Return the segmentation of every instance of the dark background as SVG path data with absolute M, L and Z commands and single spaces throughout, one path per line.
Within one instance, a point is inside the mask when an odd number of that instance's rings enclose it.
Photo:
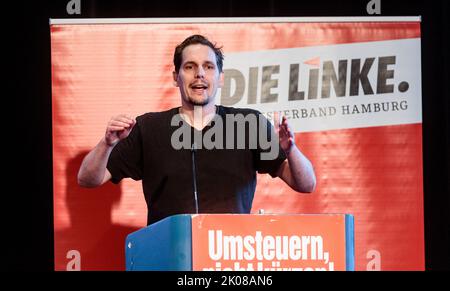
M 2 238 L 2 270 L 30 270 L 53 271 L 53 229 L 51 79 L 49 18 L 201 17 L 312 16 L 367 16 L 366 7 L 369 0 L 352 1 L 324 0 L 296 1 L 265 0 L 253 1 L 240 0 L 230 1 L 220 0 L 214 1 L 126 0 L 81 0 L 81 15 L 67 15 L 66 8 L 67 0 L 53 1 L 20 1 L 12 6 L 2 6 L 1 14 L 8 21 L 2 25 L 2 47 L 8 51 L 2 55 L 7 64 L 2 66 L 3 72 L 3 125 L 1 129 L 2 145 L 1 149 L 4 172 L 2 198 L 3 233 Z M 422 16 L 423 146 L 424 178 L 425 246 L 426 270 L 450 270 L 450 187 L 449 162 L 450 153 L 449 92 L 450 78 L 449 74 L 450 34 L 449 4 L 446 0 L 434 1 L 393 1 L 381 0 L 381 16 Z

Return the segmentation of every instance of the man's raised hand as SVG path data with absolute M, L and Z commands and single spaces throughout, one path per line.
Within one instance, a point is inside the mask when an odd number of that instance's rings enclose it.
M 136 123 L 135 119 L 127 115 L 122 114 L 112 117 L 108 123 L 106 130 L 105 137 L 105 141 L 108 146 L 114 146 L 121 140 L 126 138 L 129 134 Z
M 283 115 L 280 121 L 280 116 L 278 112 L 275 112 L 274 117 L 274 124 L 275 130 L 279 137 L 280 146 L 287 155 L 289 153 L 293 145 L 295 145 L 295 139 L 294 134 L 288 123 L 287 118 Z

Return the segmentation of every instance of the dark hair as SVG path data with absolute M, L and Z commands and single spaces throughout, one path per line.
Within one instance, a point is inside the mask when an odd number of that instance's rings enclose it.
M 219 72 L 222 72 L 224 55 L 223 57 L 222 47 L 218 47 L 214 44 L 210 42 L 207 38 L 201 35 L 192 35 L 184 40 L 184 41 L 175 48 L 173 62 L 174 62 L 175 70 L 178 74 L 182 61 L 182 53 L 185 48 L 190 45 L 199 44 L 205 45 L 211 48 L 214 52 L 216 56 L 216 60 Z

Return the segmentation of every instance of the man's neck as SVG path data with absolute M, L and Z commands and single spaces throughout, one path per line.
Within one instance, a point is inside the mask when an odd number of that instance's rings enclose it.
M 185 121 L 192 127 L 198 130 L 202 130 L 214 117 L 216 112 L 216 105 L 212 102 L 206 105 L 202 106 L 196 106 L 188 104 L 184 104 L 180 107 L 179 112 Z

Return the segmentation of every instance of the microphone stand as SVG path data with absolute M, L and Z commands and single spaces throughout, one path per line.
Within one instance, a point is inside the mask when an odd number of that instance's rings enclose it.
M 196 145 L 194 142 L 191 147 L 192 168 L 193 178 L 193 188 L 194 192 L 195 208 L 196 213 L 197 215 L 199 213 L 198 208 L 199 210 L 198 203 L 197 184 L 196 177 L 197 176 L 196 171 L 195 155 L 196 151 Z

